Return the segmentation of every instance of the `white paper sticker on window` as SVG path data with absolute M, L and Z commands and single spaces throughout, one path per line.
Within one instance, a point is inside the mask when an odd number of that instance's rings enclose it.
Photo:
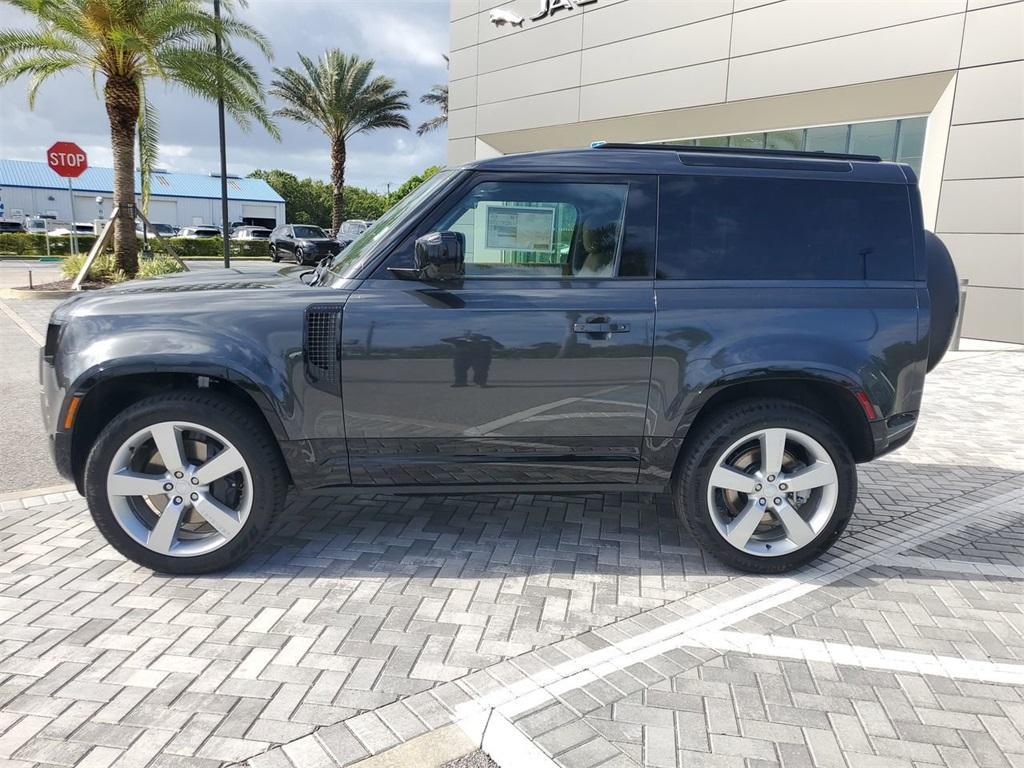
M 487 249 L 497 249 L 542 252 L 553 252 L 555 212 L 552 208 L 488 206 L 487 211 L 486 244 Z

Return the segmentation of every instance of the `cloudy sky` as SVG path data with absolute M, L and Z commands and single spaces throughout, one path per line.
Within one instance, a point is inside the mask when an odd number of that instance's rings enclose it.
M 266 83 L 270 82 L 273 66 L 299 66 L 296 51 L 314 58 L 330 46 L 375 59 L 379 72 L 395 79 L 399 88 L 408 91 L 411 108 L 409 119 L 413 128 L 436 114 L 429 105 L 419 104 L 419 96 L 433 84 L 447 82 L 443 56 L 448 50 L 448 0 L 252 0 L 240 13 L 268 37 L 274 49 L 274 62 L 261 61 L 253 48 L 242 48 L 259 67 Z M 56 139 L 70 139 L 85 147 L 92 165 L 111 166 L 106 114 L 87 74 L 67 74 L 54 77 L 41 88 L 34 111 L 28 109 L 23 79 L 0 88 L 0 157 L 42 161 L 47 147 Z M 180 91 L 157 83 L 148 93 L 159 112 L 161 147 L 159 166 L 178 171 L 208 173 L 218 169 L 216 106 L 190 97 Z M 445 130 L 419 137 L 412 131 L 389 129 L 358 136 L 348 144 L 347 183 L 383 191 L 389 182 L 396 186 L 428 165 L 445 162 Z M 256 168 L 279 168 L 299 175 L 328 179 L 329 163 L 326 138 L 317 131 L 280 119 L 282 141 L 277 143 L 258 127 L 245 134 L 228 120 L 228 173 L 246 174 Z M 0 27 L 28 26 L 32 21 L 7 5 L 0 16 Z

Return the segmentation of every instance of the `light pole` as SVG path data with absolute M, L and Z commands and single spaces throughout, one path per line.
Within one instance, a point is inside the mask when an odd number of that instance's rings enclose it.
M 219 141 L 221 194 L 223 259 L 225 268 L 230 268 L 229 233 L 229 223 L 228 206 L 225 127 L 222 74 L 222 43 L 219 29 L 221 16 L 220 11 L 220 0 L 214 0 L 214 12 L 218 27 L 215 41 L 217 62 Z

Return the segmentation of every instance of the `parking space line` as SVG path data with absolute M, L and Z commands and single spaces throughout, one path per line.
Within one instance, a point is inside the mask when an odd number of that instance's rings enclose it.
M 1024 685 L 1024 665 L 1007 663 L 978 661 L 929 653 L 884 649 L 840 643 L 782 636 L 773 636 L 734 631 L 698 631 L 686 634 L 684 644 L 722 652 L 738 652 L 754 655 L 823 662 L 870 669 L 946 677 L 977 682 L 1011 685 Z
M 11 308 L 4 302 L 0 299 L 0 310 L 8 317 L 33 341 L 39 346 L 43 346 L 45 342 L 44 337 L 37 332 L 32 326 L 25 321 Z
M 901 521 L 886 524 L 854 537 L 858 546 L 801 572 L 712 605 L 695 613 L 572 659 L 465 703 L 456 708 L 456 719 L 467 728 L 494 710 L 510 720 L 521 714 L 561 695 L 615 672 L 685 645 L 690 637 L 700 637 L 700 632 L 713 632 L 796 599 L 873 566 L 884 565 L 904 550 L 991 519 L 1007 520 L 1024 517 L 1024 511 L 1018 508 L 1020 481 L 1016 478 L 999 486 L 1012 486 L 1011 490 L 960 508 L 953 519 L 939 511 L 951 502 L 944 502 L 914 514 L 926 518 L 915 525 L 904 527 Z M 757 583 L 761 580 L 750 577 L 732 582 L 732 586 Z M 857 539 L 867 535 L 880 541 L 862 545 Z M 699 592 L 696 599 L 707 599 Z
M 1024 567 L 1014 565 L 984 562 L 975 562 L 962 560 L 900 555 L 893 555 L 879 561 L 879 564 L 899 568 L 911 568 L 942 573 L 952 573 L 973 576 L 986 576 L 1019 579 L 1024 579 Z

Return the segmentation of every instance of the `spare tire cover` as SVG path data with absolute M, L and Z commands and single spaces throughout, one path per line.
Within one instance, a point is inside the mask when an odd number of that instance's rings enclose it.
M 928 342 L 928 361 L 927 370 L 931 371 L 942 359 L 951 341 L 960 311 L 960 298 L 959 281 L 953 261 L 945 245 L 938 236 L 929 231 L 925 231 L 925 247 L 927 259 L 927 285 L 930 302 L 930 322 Z

